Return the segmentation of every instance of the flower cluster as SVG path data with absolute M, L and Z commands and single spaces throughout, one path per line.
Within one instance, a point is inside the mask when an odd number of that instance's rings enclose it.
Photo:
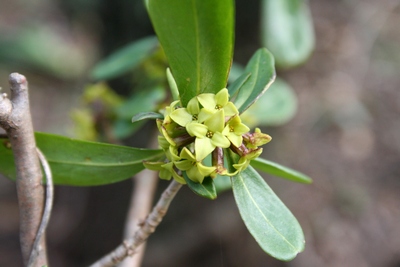
M 165 108 L 164 120 L 157 120 L 158 129 L 162 135 L 158 138 L 160 147 L 165 151 L 167 159 L 163 162 L 144 162 L 146 168 L 160 171 L 160 178 L 168 180 L 172 177 L 182 184 L 186 183 L 181 172 L 186 172 L 188 178 L 197 183 L 202 183 L 204 177 L 210 176 L 214 178 L 218 174 L 231 176 L 248 167 L 251 160 L 259 156 L 262 152 L 261 145 L 268 143 L 272 138 L 268 135 L 263 133 L 258 129 L 253 133 L 249 133 L 250 129 L 241 122 L 237 108 L 229 99 L 228 89 L 224 88 L 216 94 L 207 93 L 201 94 L 191 99 L 185 108 L 180 106 L 180 101 L 175 101 Z M 224 166 L 223 150 L 228 148 L 239 155 L 240 159 L 233 167 L 236 171 L 229 173 Z M 204 160 L 211 154 L 211 164 L 205 164 Z

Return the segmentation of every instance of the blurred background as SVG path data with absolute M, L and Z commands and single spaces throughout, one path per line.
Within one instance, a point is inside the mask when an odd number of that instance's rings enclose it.
M 316 41 L 308 44 L 313 49 L 301 65 L 292 66 L 282 63 L 277 72 L 288 88 L 282 106 L 289 105 L 280 119 L 264 122 L 263 131 L 273 136 L 273 141 L 264 147 L 263 157 L 300 171 L 312 177 L 314 181 L 311 185 L 298 184 L 265 175 L 268 183 L 299 220 L 306 236 L 306 249 L 291 262 L 279 262 L 265 254 L 250 235 L 241 220 L 231 192 L 224 192 L 214 201 L 198 198 L 186 187 L 179 192 L 163 222 L 149 240 L 142 266 L 275 266 L 316 267 L 323 266 L 400 267 L 400 54 L 400 1 L 392 0 L 321 0 L 309 1 Z M 107 83 L 95 84 L 103 75 L 93 71 L 100 61 L 137 40 L 154 34 L 142 0 L 56 0 L 16 1 L 0 1 L 0 86 L 8 93 L 8 75 L 15 71 L 25 74 L 29 81 L 32 112 L 35 130 L 95 140 L 140 146 L 149 141 L 148 132 L 153 130 L 152 125 L 144 124 L 140 133 L 128 125 L 134 113 L 136 95 L 164 82 L 165 59 L 155 52 L 139 67 L 107 78 Z M 55 204 L 47 236 L 51 266 L 86 266 L 118 245 L 121 241 L 132 188 L 132 180 L 110 185 L 84 188 L 56 186 Z M 0 266 L 22 267 L 18 235 L 18 207 L 14 182 L 0 176 Z M 265 17 L 261 1 L 237 0 L 235 62 L 244 65 L 258 48 L 268 43 L 263 37 Z M 161 180 L 156 193 L 157 198 L 168 183 Z M 165 95 L 159 92 L 153 100 L 161 103 Z M 151 103 L 156 109 L 159 103 Z

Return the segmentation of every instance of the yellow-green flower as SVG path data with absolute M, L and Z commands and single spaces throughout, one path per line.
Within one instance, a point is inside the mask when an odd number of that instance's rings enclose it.
M 184 147 L 180 153 L 181 161 L 175 162 L 175 165 L 179 170 L 186 171 L 187 176 L 193 181 L 198 183 L 202 183 L 204 179 L 204 177 L 209 176 L 216 170 L 216 167 L 209 167 L 202 164 L 201 161 L 197 161 L 194 155 L 185 147 Z
M 262 152 L 263 148 L 259 148 L 245 155 L 240 158 L 238 163 L 236 164 L 231 165 L 239 172 L 247 168 L 252 160 L 260 156 Z M 236 172 L 235 173 L 236 175 Z
M 256 149 L 256 148 L 265 144 L 266 144 L 272 140 L 271 136 L 267 135 L 269 134 L 262 133 L 260 129 L 258 128 L 256 128 L 254 133 L 248 133 L 244 135 L 244 140 L 243 138 L 246 147 L 250 149 Z
M 189 133 L 193 133 L 196 137 L 195 142 L 195 154 L 198 161 L 202 160 L 208 155 L 217 147 L 227 148 L 230 146 L 230 142 L 228 138 L 222 134 L 224 127 L 224 110 L 219 110 L 216 112 L 206 120 L 205 119 L 204 124 L 196 123 L 192 123 L 188 125 L 187 129 Z
M 214 113 L 204 109 L 200 109 L 199 104 L 197 98 L 192 98 L 189 102 L 187 108 L 179 108 L 174 110 L 170 115 L 171 119 L 178 124 L 183 127 L 188 127 L 189 124 L 196 122 L 201 123 L 203 122 L 211 116 Z M 190 135 L 194 136 L 193 134 Z
M 161 167 L 169 172 L 176 181 L 182 184 L 186 184 L 186 183 L 183 177 L 177 174 L 176 170 L 175 172 L 174 164 L 173 162 L 169 162 L 165 164 L 161 166 Z M 160 179 L 161 177 L 161 171 L 160 173 Z
M 230 117 L 235 115 L 239 113 L 235 105 L 231 102 L 229 102 L 229 94 L 227 89 L 225 87 L 216 94 L 207 93 L 198 95 L 197 98 L 200 103 L 205 109 L 210 110 L 208 111 L 224 110 L 225 114 L 225 116 L 229 116 Z
M 159 144 L 164 151 L 166 158 L 164 162 L 143 162 L 146 168 L 159 171 L 160 178 L 168 180 L 173 178 L 182 184 L 186 183 L 180 172 L 186 172 L 188 178 L 197 183 L 202 183 L 205 177 L 214 177 L 218 174 L 232 176 L 248 167 L 251 161 L 259 156 L 262 152 L 260 146 L 270 141 L 272 137 L 263 133 L 257 128 L 254 133 L 249 133 L 249 127 L 242 123 L 238 110 L 233 103 L 229 101 L 229 91 L 225 88 L 216 94 L 207 93 L 199 95 L 191 99 L 186 107 L 179 107 L 181 101 L 175 101 L 165 108 L 164 120 L 157 120 L 157 125 L 162 136 L 159 136 Z M 222 148 L 229 148 L 240 157 L 237 163 L 232 164 L 235 170 L 232 174 L 225 169 Z M 206 166 L 201 162 L 214 151 L 212 158 L 212 166 Z
M 240 117 L 237 115 L 230 119 L 227 124 L 222 133 L 224 135 L 231 141 L 234 146 L 238 147 L 242 144 L 243 140 L 242 135 L 250 131 L 250 130 L 246 125 L 242 123 Z
M 159 175 L 160 179 L 166 180 L 170 180 L 172 177 L 177 181 L 182 184 L 187 184 L 182 176 L 178 175 L 174 168 L 173 162 L 152 162 L 144 161 L 143 163 L 146 169 L 152 170 L 155 171 L 159 171 Z
M 168 150 L 165 150 L 165 153 L 168 160 L 172 162 L 179 161 L 180 159 L 180 157 L 178 155 L 178 149 L 174 146 L 169 146 Z

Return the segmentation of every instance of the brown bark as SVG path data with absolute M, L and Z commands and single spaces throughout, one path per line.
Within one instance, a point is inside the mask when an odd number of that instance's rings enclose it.
M 42 185 L 42 174 L 36 150 L 36 146 L 30 112 L 27 80 L 24 76 L 17 73 L 10 74 L 9 80 L 11 87 L 11 102 L 4 94 L 0 96 L 0 125 L 6 132 L 13 150 L 17 175 L 16 180 L 18 199 L 20 211 L 20 240 L 24 264 L 27 266 L 35 238 L 42 218 L 44 198 L 44 189 Z M 40 247 L 38 255 L 35 262 L 32 266 L 41 266 L 46 265 L 47 260 L 44 236 L 40 242 Z

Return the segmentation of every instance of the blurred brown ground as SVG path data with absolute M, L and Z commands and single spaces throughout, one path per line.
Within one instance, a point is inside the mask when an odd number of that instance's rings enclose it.
M 305 65 L 279 74 L 293 86 L 299 98 L 299 109 L 294 119 L 284 126 L 264 129 L 274 140 L 264 148 L 264 157 L 306 173 L 314 179 L 313 185 L 303 185 L 265 176 L 268 183 L 299 220 L 306 237 L 306 250 L 291 262 L 285 263 L 272 259 L 261 250 L 243 225 L 230 192 L 225 193 L 213 202 L 195 196 L 186 187 L 179 193 L 164 221 L 149 240 L 143 266 L 226 266 L 363 267 L 400 267 L 400 15 L 400 1 L 346 0 L 338 1 L 310 1 L 316 32 L 316 50 Z M 131 180 L 112 185 L 90 188 L 57 187 L 54 211 L 48 232 L 50 262 L 52 266 L 85 266 L 113 248 L 120 242 L 131 189 Z M 141 29 L 131 28 L 143 14 L 136 12 L 132 15 L 126 10 L 137 5 L 115 0 L 113 8 L 108 9 L 104 0 L 97 4 L 100 16 L 90 12 L 90 3 L 83 7 L 80 13 L 72 9 L 66 2 L 53 2 L 42 0 L 35 5 L 16 1 L 0 1 L 0 31 L 9 33 L 18 30 L 20 19 L 29 15 L 65 31 L 65 38 L 81 51 L 93 50 L 85 59 L 92 65 L 100 51 L 108 53 L 130 40 L 152 32 L 147 21 Z M 85 72 L 67 80 L 48 76 L 21 66 L 0 62 L 0 84 L 6 90 L 8 73 L 16 70 L 25 74 L 30 83 L 34 123 L 37 130 L 66 134 L 70 133 L 69 109 L 75 105 L 85 79 Z M 4 178 L 0 178 L 0 266 L 11 267 L 22 266 L 18 240 L 18 211 L 14 183 Z M 238 0 L 235 59 L 243 64 L 260 45 L 258 35 L 258 1 L 248 3 Z M 118 21 L 107 21 L 114 15 L 122 12 Z M 168 184 L 160 182 L 158 195 Z M 87 34 L 90 29 L 102 29 L 98 32 Z M 112 39 L 109 34 L 113 33 L 120 38 Z M 86 26 L 76 28 L 77 21 Z M 79 19 L 71 20 L 75 14 Z

